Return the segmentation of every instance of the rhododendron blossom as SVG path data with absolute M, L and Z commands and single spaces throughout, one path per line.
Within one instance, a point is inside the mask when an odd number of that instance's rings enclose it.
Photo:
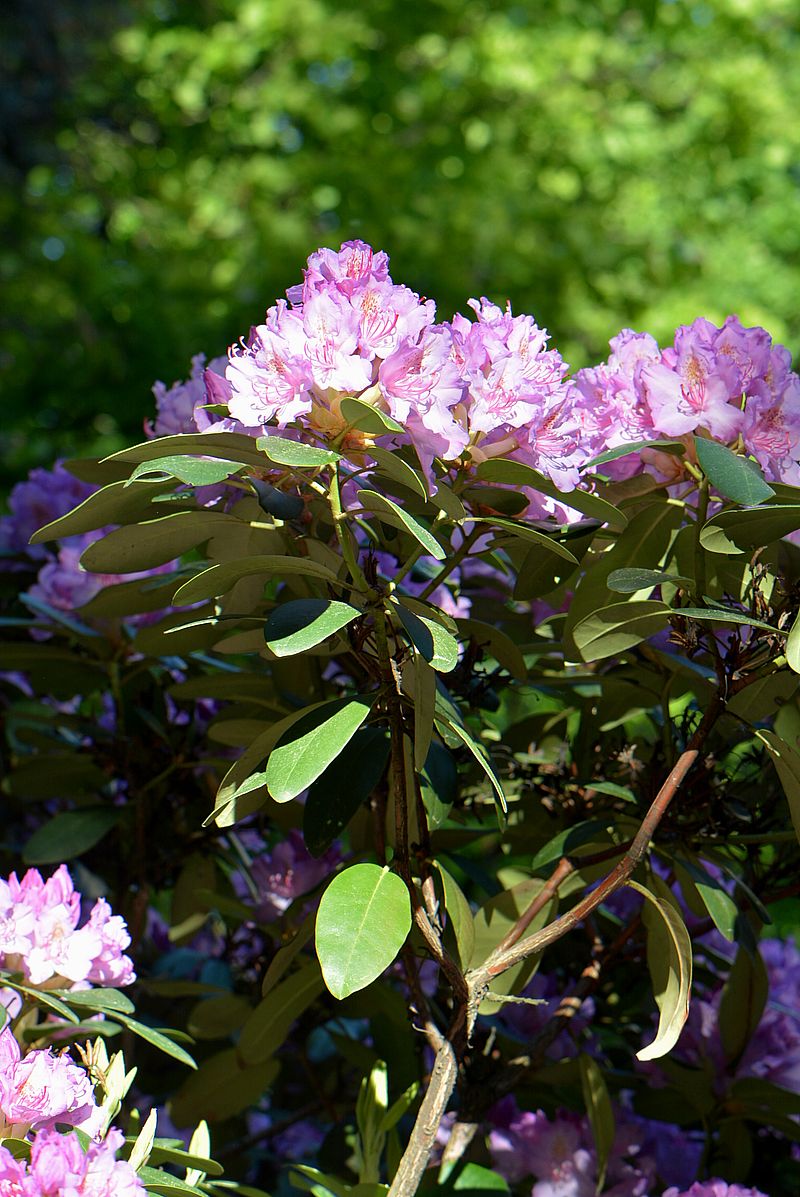
M 20 1137 L 30 1129 L 53 1128 L 58 1123 L 80 1127 L 89 1135 L 96 1133 L 102 1124 L 102 1114 L 94 1099 L 92 1083 L 84 1070 L 75 1064 L 65 1055 L 56 1055 L 50 1050 L 31 1050 L 23 1057 L 15 1037 L 7 1026 L 0 1033 L 0 1115 L 2 1119 L 2 1134 Z
M 113 1128 L 102 1143 L 90 1143 L 85 1152 L 75 1135 L 42 1129 L 32 1142 L 30 1161 L 16 1160 L 5 1147 L 0 1146 L 0 1197 L 126 1197 L 146 1191 L 129 1162 L 115 1158 L 124 1141 L 122 1133 Z
M 37 869 L 29 869 L 20 881 L 14 872 L 6 881 L 0 881 L 0 962 L 5 969 L 21 971 L 31 984 L 40 985 L 55 977 L 67 982 L 96 982 L 103 985 L 129 985 L 135 978 L 132 961 L 123 951 L 131 942 L 122 916 L 112 915 L 104 899 L 98 899 L 85 925 L 79 926 L 81 915 L 81 896 L 74 888 L 68 869 L 62 864 L 46 882 Z

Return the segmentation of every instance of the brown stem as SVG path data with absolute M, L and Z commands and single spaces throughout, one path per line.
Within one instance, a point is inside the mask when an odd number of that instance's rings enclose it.
M 481 966 L 467 975 L 471 988 L 488 988 L 492 979 L 526 958 L 541 951 L 570 931 L 627 882 L 645 855 L 649 844 L 672 800 L 694 764 L 709 733 L 724 707 L 723 698 L 717 693 L 687 745 L 656 796 L 628 850 L 620 862 L 594 890 L 571 909 L 538 932 L 502 951 L 495 950 Z
M 495 954 L 500 955 L 519 941 L 535 918 L 548 904 L 556 894 L 563 881 L 574 871 L 574 867 L 567 857 L 562 857 L 553 873 L 526 909 L 495 948 Z

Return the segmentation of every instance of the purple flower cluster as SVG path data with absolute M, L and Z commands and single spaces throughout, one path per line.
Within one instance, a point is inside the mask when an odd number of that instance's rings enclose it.
M 759 1190 L 735 1184 L 729 1184 L 723 1180 L 717 1178 L 704 1182 L 695 1182 L 690 1188 L 680 1191 L 673 1186 L 664 1193 L 662 1197 L 767 1197 Z
M 125 1197 L 146 1192 L 129 1162 L 115 1158 L 124 1141 L 123 1133 L 113 1128 L 102 1143 L 90 1143 L 85 1152 L 75 1134 L 64 1135 L 52 1130 L 41 1130 L 32 1142 L 30 1161 L 15 1158 L 7 1148 L 0 1146 L 0 1197 Z
M 338 849 L 330 849 L 320 858 L 313 858 L 306 849 L 301 831 L 293 829 L 269 852 L 260 837 L 247 835 L 247 846 L 252 855 L 249 868 L 250 880 L 255 887 L 256 895 L 241 872 L 234 874 L 232 878 L 235 892 L 242 900 L 254 905 L 254 914 L 260 923 L 270 923 L 279 919 L 293 902 L 313 889 L 329 876 L 340 860 Z
M 611 341 L 612 354 L 606 363 L 576 372 L 575 384 L 583 396 L 584 434 L 597 453 L 636 441 L 683 437 L 698 432 L 744 450 L 758 461 L 768 479 L 797 485 L 800 480 L 800 377 L 791 371 L 791 358 L 785 347 L 773 344 L 768 333 L 761 327 L 745 328 L 736 316 L 729 316 L 720 328 L 703 317 L 678 328 L 672 346 L 661 351 L 651 336 L 625 329 Z M 624 459 L 617 468 L 628 474 L 641 470 L 641 459 Z
M 588 1119 L 562 1110 L 551 1119 L 542 1111 L 519 1111 L 513 1099 L 505 1099 L 492 1110 L 489 1148 L 494 1166 L 512 1185 L 533 1177 L 531 1197 L 596 1197 L 598 1179 L 598 1159 Z M 631 1117 L 619 1109 L 616 1113 L 616 1134 L 607 1164 L 603 1194 L 607 1197 L 650 1197 L 657 1177 L 668 1183 L 688 1184 L 696 1173 L 702 1149 L 674 1127 Z
M 93 982 L 103 986 L 126 986 L 135 979 L 132 961 L 124 952 L 131 940 L 122 916 L 114 915 L 105 899 L 99 898 L 92 908 L 88 920 L 81 927 L 81 895 L 76 891 L 66 866 L 62 864 L 46 882 L 37 869 L 29 869 L 20 882 L 15 873 L 0 881 L 0 965 L 8 971 L 20 971 L 31 985 L 43 985 L 56 977 L 58 983 L 84 984 Z

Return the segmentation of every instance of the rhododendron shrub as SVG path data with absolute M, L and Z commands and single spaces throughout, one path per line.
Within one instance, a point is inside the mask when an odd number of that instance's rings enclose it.
M 141 443 L 102 461 L 63 462 L 15 490 L 3 529 L 11 607 L 3 690 L 8 716 L 8 880 L 0 886 L 0 950 L 16 1029 L 6 1031 L 0 1112 L 30 1145 L 30 1163 L 4 1162 L 20 1191 L 49 1192 L 40 1166 L 56 1133 L 117 1148 L 78 1059 L 52 1051 L 77 1035 L 52 1000 L 135 1034 L 137 1074 L 120 1110 L 139 1182 L 161 1193 L 153 1168 L 184 1165 L 188 1191 L 257 1193 L 260 1183 L 330 1195 L 505 1190 L 541 1197 L 791 1194 L 799 1188 L 800 1042 L 797 1029 L 800 788 L 800 385 L 786 349 L 734 317 L 683 324 L 668 347 L 638 329 L 617 332 L 607 361 L 573 373 L 536 319 L 481 297 L 450 318 L 390 275 L 387 255 L 357 241 L 313 254 L 300 281 L 222 356 L 194 358 L 188 382 L 155 386 L 156 411 Z M 220 1180 L 206 1126 L 212 1125 L 230 1180 Z M 25 1106 L 21 1076 L 37 1080 Z

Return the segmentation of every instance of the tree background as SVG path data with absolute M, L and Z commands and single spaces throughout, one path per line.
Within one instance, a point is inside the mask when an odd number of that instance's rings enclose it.
M 443 319 L 480 293 L 534 313 L 575 368 L 605 356 L 607 339 L 627 324 L 667 339 L 676 325 L 701 314 L 719 321 L 731 310 L 798 349 L 800 77 L 797 71 L 800 13 L 792 0 L 537 0 L 434 0 L 415 6 L 396 0 L 135 0 L 110 6 L 94 0 L 17 0 L 4 8 L 0 206 L 6 230 L 0 265 L 5 311 L 0 329 L 5 484 L 57 456 L 113 450 L 136 436 L 152 407 L 151 384 L 185 376 L 193 352 L 222 353 L 299 275 L 300 265 L 315 246 L 360 236 L 391 253 L 394 274 L 422 293 L 437 294 Z

